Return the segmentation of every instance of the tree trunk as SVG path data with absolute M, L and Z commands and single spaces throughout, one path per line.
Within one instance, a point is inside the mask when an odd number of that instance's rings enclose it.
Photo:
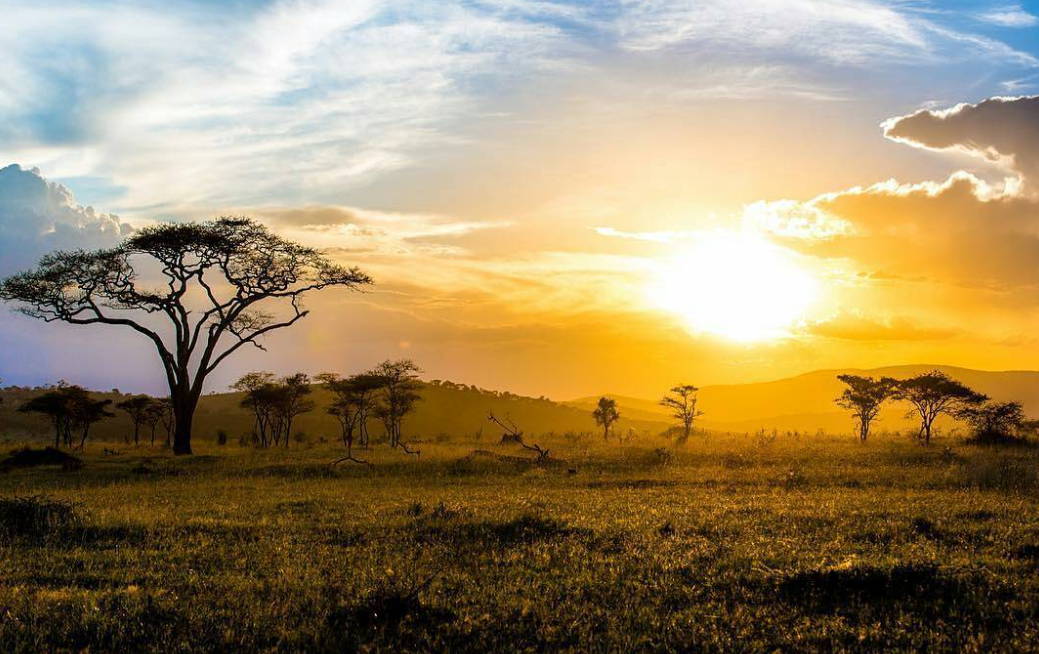
M 175 420 L 175 424 L 173 436 L 173 453 L 176 455 L 192 455 L 191 440 L 191 436 L 193 420 L 193 416 L 196 406 L 196 402 L 189 399 L 181 402 L 175 402 L 174 410 Z

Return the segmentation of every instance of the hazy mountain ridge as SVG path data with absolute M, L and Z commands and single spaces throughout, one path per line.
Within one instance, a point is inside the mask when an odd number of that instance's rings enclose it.
M 1039 417 L 1039 371 L 1014 370 L 1008 371 L 985 371 L 953 366 L 926 364 L 912 364 L 869 369 L 847 368 L 818 370 L 787 378 L 756 383 L 703 386 L 699 393 L 698 407 L 705 412 L 699 424 L 709 429 L 738 432 L 771 429 L 814 432 L 820 429 L 839 432 L 851 430 L 852 422 L 847 414 L 834 403 L 844 386 L 836 377 L 840 374 L 854 374 L 878 377 L 885 376 L 904 378 L 936 369 L 940 370 L 998 401 L 1020 401 L 1029 417 Z M 656 416 L 667 420 L 667 411 L 654 400 L 609 395 L 617 400 L 621 414 L 646 419 Z M 890 403 L 882 413 L 878 429 L 907 429 L 913 422 L 904 418 L 906 406 L 900 403 Z M 577 408 L 587 409 L 597 400 L 597 396 L 577 399 L 566 403 Z
M 836 375 L 844 373 L 902 378 L 937 368 L 998 400 L 1020 400 L 1029 416 L 1039 417 L 1039 371 L 982 371 L 959 367 L 921 364 L 865 369 L 827 369 L 767 382 L 704 386 L 699 393 L 699 406 L 705 413 L 698 423 L 709 430 L 747 432 L 768 429 L 814 433 L 820 430 L 842 433 L 852 429 L 852 419 L 833 402 L 843 388 Z M 424 383 L 416 411 L 405 420 L 405 431 L 409 438 L 431 439 L 443 434 L 453 437 L 495 441 L 501 431 L 487 421 L 488 411 L 513 420 L 526 434 L 535 435 L 550 432 L 599 432 L 590 414 L 599 395 L 563 402 L 486 390 L 463 384 L 437 381 Z M 220 393 L 203 396 L 196 417 L 197 434 L 208 439 L 221 428 L 234 439 L 251 431 L 252 417 L 239 406 L 240 393 Z M 622 418 L 616 430 L 659 433 L 672 423 L 667 411 L 652 399 L 610 395 L 617 400 Z M 4 402 L 0 407 L 0 433 L 50 436 L 50 425 L 41 417 L 17 413 L 16 407 L 39 390 L 10 388 L 2 390 Z M 300 417 L 293 428 L 312 437 L 335 438 L 339 431 L 333 418 L 324 413 L 331 400 L 325 390 L 316 386 L 311 397 L 316 403 L 315 410 Z M 98 439 L 119 440 L 133 429 L 123 411 L 115 411 L 117 417 L 97 424 L 93 433 Z M 877 430 L 899 430 L 912 428 L 913 422 L 904 418 L 905 405 L 892 403 L 883 411 Z M 96 395 L 117 401 L 129 395 L 109 392 Z M 382 433 L 382 427 L 373 420 L 369 428 L 374 436 Z

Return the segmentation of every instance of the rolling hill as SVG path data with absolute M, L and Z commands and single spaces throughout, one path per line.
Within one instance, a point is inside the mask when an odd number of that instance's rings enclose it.
M 1022 402 L 1028 415 L 1039 416 L 1039 371 L 982 371 L 948 366 L 910 365 L 869 369 L 820 370 L 784 379 L 759 383 L 705 386 L 699 391 L 699 407 L 706 413 L 698 424 L 710 430 L 737 433 L 765 430 L 844 433 L 852 431 L 852 419 L 833 403 L 843 388 L 836 375 L 843 373 L 902 378 L 937 368 L 998 400 L 1016 400 Z M 423 384 L 417 410 L 404 422 L 407 439 L 432 439 L 441 435 L 491 442 L 498 440 L 500 430 L 486 421 L 489 410 L 501 417 L 509 417 L 527 434 L 578 432 L 599 432 L 590 415 L 599 396 L 561 402 L 480 389 L 472 386 L 440 381 Z M 222 428 L 234 439 L 251 431 L 251 416 L 239 406 L 241 396 L 233 393 L 209 394 L 202 399 L 196 415 L 196 432 L 200 438 L 209 438 Z M 40 417 L 18 413 L 16 407 L 38 390 L 4 388 L 0 408 L 0 435 L 19 438 L 31 435 L 50 438 L 50 425 Z M 654 400 L 614 395 L 622 415 L 618 430 L 656 434 L 665 430 L 672 422 L 666 411 Z M 330 397 L 318 386 L 312 396 L 318 408 L 298 418 L 295 429 L 313 437 L 333 438 L 338 434 L 335 421 L 323 411 Z M 126 416 L 117 411 L 117 417 L 97 424 L 94 438 L 118 441 L 133 430 Z M 913 422 L 905 419 L 905 406 L 892 403 L 883 411 L 878 430 L 900 430 L 912 428 Z M 97 394 L 117 401 L 127 396 L 108 393 Z M 382 434 L 382 427 L 373 423 L 370 428 L 373 435 Z
M 708 429 L 741 432 L 771 429 L 814 432 L 820 429 L 832 432 L 850 431 L 852 425 L 849 416 L 833 403 L 843 388 L 836 375 L 844 373 L 905 378 L 934 369 L 938 369 L 999 401 L 1020 400 L 1028 416 L 1039 416 L 1039 371 L 982 371 L 943 365 L 906 365 L 868 369 L 836 369 L 815 371 L 793 377 L 763 383 L 705 386 L 699 391 L 699 407 L 705 412 L 700 424 Z M 667 419 L 667 412 L 653 400 L 615 396 L 622 415 L 645 420 Z M 908 429 L 912 423 L 904 419 L 905 405 L 891 403 L 882 413 L 879 429 Z M 576 408 L 589 411 L 598 397 L 585 397 L 566 403 Z
M 599 432 L 589 412 L 579 408 L 552 401 L 487 390 L 450 382 L 423 383 L 420 393 L 422 397 L 415 410 L 404 422 L 405 438 L 429 439 L 444 434 L 454 438 L 468 438 L 492 442 L 500 438 L 500 429 L 488 422 L 488 412 L 492 411 L 500 418 L 509 417 L 525 434 L 534 435 L 550 432 Z M 210 438 L 219 430 L 225 430 L 233 440 L 252 431 L 252 416 L 238 405 L 242 396 L 235 393 L 208 394 L 202 398 L 196 413 L 195 431 L 199 437 Z M 52 437 L 50 424 L 41 417 L 15 411 L 22 402 L 40 391 L 10 387 L 3 390 L 0 408 L 0 436 L 20 438 L 27 436 Z M 331 403 L 328 393 L 322 387 L 315 387 L 312 396 L 317 409 L 299 417 L 294 425 L 294 431 L 301 431 L 312 437 L 338 438 L 338 423 L 323 410 Z M 93 439 L 121 441 L 124 434 L 132 434 L 132 424 L 121 411 L 115 411 L 117 417 L 98 423 L 92 432 Z M 668 427 L 667 420 L 658 415 L 644 420 L 633 416 L 623 418 L 616 428 L 626 432 L 632 428 L 638 433 L 659 433 Z M 129 396 L 108 392 L 95 395 L 117 402 Z M 382 427 L 372 420 L 369 431 L 376 437 L 382 433 Z

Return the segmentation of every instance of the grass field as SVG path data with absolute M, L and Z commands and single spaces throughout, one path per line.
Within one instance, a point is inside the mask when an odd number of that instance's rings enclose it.
M 178 459 L 147 448 L 107 455 L 95 444 L 79 469 L 37 468 L 0 471 L 0 498 L 45 495 L 75 503 L 73 512 L 57 511 L 44 523 L 20 522 L 9 500 L 0 512 L 0 651 L 226 651 L 231 650 L 420 651 L 993 652 L 1039 651 L 1039 449 L 985 449 L 941 440 L 928 449 L 894 436 L 861 445 L 846 437 L 729 438 L 708 436 L 669 456 L 646 447 L 567 442 L 548 443 L 564 465 L 545 467 L 466 456 L 474 444 L 426 443 L 419 459 L 380 449 L 367 453 L 374 467 L 327 465 L 341 454 L 327 446 L 276 452 L 198 444 L 199 456 Z

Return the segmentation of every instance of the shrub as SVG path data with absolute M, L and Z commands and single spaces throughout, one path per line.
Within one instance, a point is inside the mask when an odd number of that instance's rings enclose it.
M 218 446 L 226 446 L 228 439 L 228 435 L 227 431 L 223 429 L 219 429 L 217 432 L 217 442 Z
M 962 467 L 962 480 L 966 485 L 984 490 L 1023 491 L 1030 491 L 1039 489 L 1039 471 L 1034 466 L 1008 459 L 992 459 L 987 458 L 969 462 Z
M 42 536 L 57 530 L 71 526 L 79 522 L 73 502 L 49 498 L 45 494 L 26 497 L 0 498 L 0 536 Z
M 53 447 L 47 447 L 43 449 L 34 449 L 26 447 L 13 452 L 0 463 L 0 469 L 21 468 L 44 466 L 60 466 L 66 470 L 74 470 L 82 467 L 82 461 L 78 458 Z

